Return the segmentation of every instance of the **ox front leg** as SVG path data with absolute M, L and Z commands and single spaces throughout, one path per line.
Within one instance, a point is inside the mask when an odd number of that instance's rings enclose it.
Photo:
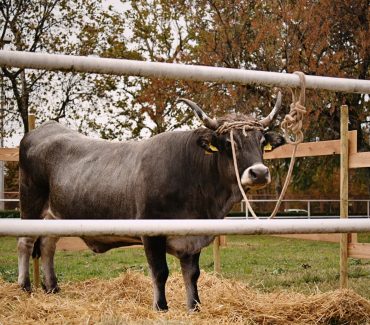
M 41 237 L 41 258 L 42 268 L 44 276 L 44 289 L 46 293 L 56 293 L 60 291 L 60 290 L 57 284 L 57 278 L 55 274 L 54 265 L 54 257 L 56 248 L 56 244 L 59 239 L 58 237 Z
M 30 258 L 32 254 L 33 249 L 36 238 L 26 237 L 18 238 L 17 251 L 18 249 L 18 283 L 21 288 L 29 293 L 31 290 L 31 285 L 29 273 L 29 264 Z
M 200 275 L 199 262 L 200 253 L 192 255 L 186 255 L 180 258 L 182 273 L 186 289 L 187 297 L 187 306 L 190 311 L 199 311 L 200 300 L 198 295 L 197 282 Z
M 164 311 L 168 310 L 167 302 L 165 295 L 165 286 L 169 273 L 169 272 L 166 260 L 166 237 L 143 237 L 144 249 L 151 273 L 153 284 L 154 296 L 153 305 L 154 309 L 160 311 Z

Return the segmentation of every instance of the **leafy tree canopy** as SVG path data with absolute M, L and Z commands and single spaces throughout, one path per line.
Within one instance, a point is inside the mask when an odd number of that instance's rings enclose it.
M 0 44 L 6 35 L 11 35 L 11 49 L 23 51 L 57 53 L 204 65 L 291 73 L 299 69 L 307 74 L 351 78 L 369 79 L 370 67 L 370 34 L 369 30 L 370 8 L 367 0 L 330 1 L 296 0 L 253 1 L 249 0 L 202 0 L 198 1 L 132 0 L 113 7 L 100 0 L 56 1 L 0 0 Z M 27 116 L 31 111 L 37 114 L 38 123 L 53 117 L 83 132 L 109 139 L 122 139 L 148 137 L 165 131 L 192 126 L 197 123 L 185 106 L 175 104 L 178 97 L 188 97 L 199 103 L 212 117 L 231 111 L 267 115 L 274 103 L 276 89 L 261 86 L 174 81 L 154 78 L 123 77 L 51 72 L 17 69 L 3 69 L 7 102 L 5 116 L 6 129 L 10 134 L 19 122 L 27 133 Z M 306 91 L 308 115 L 304 118 L 306 140 L 318 138 L 323 140 L 339 138 L 339 106 L 346 101 L 350 108 L 350 129 L 358 130 L 360 150 L 369 150 L 365 119 L 369 114 L 369 98 L 360 94 L 346 94 L 321 91 Z M 307 160 L 300 160 L 299 165 L 311 172 L 295 174 L 294 183 L 297 188 L 310 188 L 326 170 L 338 166 L 335 159 Z M 285 169 L 285 163 L 273 162 L 273 168 L 277 174 Z M 288 108 L 290 100 L 290 89 L 284 89 L 284 105 Z

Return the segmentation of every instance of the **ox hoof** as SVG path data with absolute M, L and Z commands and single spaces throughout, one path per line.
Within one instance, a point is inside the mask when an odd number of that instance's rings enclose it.
M 54 286 L 55 287 L 47 288 L 43 283 L 42 286 L 46 294 L 55 294 L 61 291 L 60 290 L 60 289 L 58 285 Z
M 32 292 L 32 289 L 30 280 L 28 279 L 29 280 L 21 281 L 18 282 L 21 289 L 23 291 L 30 293 Z
M 166 312 L 168 311 L 168 307 L 167 304 L 155 304 L 154 306 L 154 310 L 158 312 Z
M 31 285 L 21 285 L 20 287 L 22 291 L 29 293 L 33 292 L 32 291 Z
M 189 313 L 197 313 L 201 311 L 200 307 L 197 303 L 197 305 L 191 308 L 189 308 Z
M 46 290 L 46 293 L 49 294 L 55 294 L 59 292 L 60 292 L 60 288 L 57 286 L 51 289 Z

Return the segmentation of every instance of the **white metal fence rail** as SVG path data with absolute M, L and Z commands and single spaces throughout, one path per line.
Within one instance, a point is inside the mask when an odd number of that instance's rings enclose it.
M 168 63 L 148 62 L 131 60 L 63 55 L 2 50 L 0 53 L 0 66 L 36 69 L 66 71 L 119 75 L 153 77 L 225 83 L 258 84 L 283 87 L 299 87 L 300 83 L 298 75 L 287 73 L 282 73 L 214 67 Z M 341 78 L 337 78 L 306 75 L 306 89 L 321 89 L 333 91 L 338 91 L 350 93 L 370 93 L 370 81 L 364 80 Z
M 241 234 L 245 235 L 270 234 L 324 233 L 349 233 L 370 232 L 370 222 L 368 219 L 294 220 L 251 220 L 247 222 L 243 220 L 139 220 L 31 220 L 9 219 L 0 219 L 0 236 L 84 236 L 99 236 L 103 235 L 116 236 L 121 236 L 125 235 L 129 236 L 190 235 L 230 235 Z

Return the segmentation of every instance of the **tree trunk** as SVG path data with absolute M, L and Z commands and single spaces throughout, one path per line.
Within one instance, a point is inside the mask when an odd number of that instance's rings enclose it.
M 21 73 L 21 99 L 20 101 L 21 105 L 18 109 L 21 115 L 22 120 L 25 134 L 29 132 L 28 119 L 29 96 L 29 93 L 26 80 L 25 72 L 24 69 Z

